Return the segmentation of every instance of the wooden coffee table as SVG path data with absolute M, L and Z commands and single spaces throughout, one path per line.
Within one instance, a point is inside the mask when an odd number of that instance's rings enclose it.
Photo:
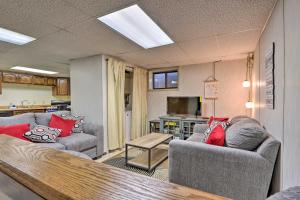
M 152 133 L 145 136 L 139 138 L 132 141 L 126 142 L 125 147 L 125 160 L 126 166 L 131 165 L 129 166 L 134 166 L 140 168 L 145 169 L 149 171 L 153 170 L 153 169 L 165 160 L 167 159 L 168 155 L 168 147 L 165 145 L 163 143 L 173 137 L 173 136 L 169 134 L 156 133 Z M 147 151 L 141 153 L 141 154 L 130 160 L 128 160 L 128 147 L 131 147 L 129 146 L 133 147 L 143 149 Z

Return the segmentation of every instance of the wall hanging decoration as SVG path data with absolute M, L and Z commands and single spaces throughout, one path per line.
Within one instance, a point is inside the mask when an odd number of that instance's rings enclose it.
M 275 81 L 274 77 L 275 61 L 274 62 L 275 56 L 275 44 L 273 41 L 272 48 L 266 53 L 265 58 L 265 79 L 266 83 L 265 92 L 265 103 L 267 108 L 271 109 L 275 109 Z
M 246 109 L 251 109 L 255 106 L 254 105 L 252 97 L 252 74 L 254 62 L 254 55 L 253 53 L 249 53 L 247 57 L 246 74 L 246 78 L 243 82 L 243 84 L 242 84 L 244 88 L 248 88 L 248 99 L 246 103 L 245 104 Z
M 204 95 L 205 99 L 217 99 L 218 97 L 218 81 L 216 80 L 206 80 L 204 83 Z

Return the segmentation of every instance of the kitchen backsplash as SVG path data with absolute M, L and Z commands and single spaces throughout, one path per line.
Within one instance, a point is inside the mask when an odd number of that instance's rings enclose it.
M 51 87 L 32 85 L 10 84 L 7 84 L 3 83 L 2 95 L 0 95 L 0 106 L 7 106 L 11 103 L 17 105 L 21 105 L 22 101 L 26 100 L 24 103 L 32 105 L 49 105 L 51 104 L 51 100 L 70 100 L 70 96 L 52 96 L 52 87 Z

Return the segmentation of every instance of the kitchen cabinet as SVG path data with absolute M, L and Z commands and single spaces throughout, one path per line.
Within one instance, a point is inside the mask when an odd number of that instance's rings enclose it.
M 56 86 L 56 78 L 53 78 L 49 77 L 48 76 L 46 85 L 49 86 Z
M 36 76 L 34 75 L 32 78 L 32 84 L 37 85 L 45 85 L 46 81 L 46 77 Z
M 34 76 L 27 74 L 18 74 L 18 76 L 17 83 L 24 84 L 32 84 L 32 77 Z
M 2 81 L 5 83 L 17 83 L 18 75 L 19 74 L 7 72 L 3 72 L 2 77 Z
M 57 78 L 56 85 L 57 86 L 53 87 L 53 95 L 56 96 L 63 96 L 70 95 L 70 79 L 68 78 Z

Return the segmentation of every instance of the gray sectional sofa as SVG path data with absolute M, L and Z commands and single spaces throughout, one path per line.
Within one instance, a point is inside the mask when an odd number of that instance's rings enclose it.
M 84 129 L 83 133 L 74 133 L 67 137 L 58 138 L 57 143 L 37 143 L 40 145 L 45 147 L 54 148 L 60 150 L 70 150 L 80 152 L 85 154 L 92 158 L 100 157 L 103 153 L 103 133 L 100 126 L 95 125 L 90 123 L 84 123 Z M 0 117 L 0 126 L 11 125 L 15 124 L 30 123 L 31 129 L 38 125 L 43 125 L 48 126 L 52 114 L 58 114 L 56 115 L 65 114 L 70 111 L 59 111 L 61 112 L 49 113 L 27 113 L 15 116 L 9 117 Z
M 175 183 L 191 187 L 237 200 L 265 200 L 267 196 L 280 143 L 270 135 L 253 151 L 239 149 L 205 144 L 200 142 L 204 132 L 208 127 L 208 125 L 196 125 L 195 132 L 187 141 L 179 140 L 174 140 L 170 142 L 169 151 L 169 181 Z

